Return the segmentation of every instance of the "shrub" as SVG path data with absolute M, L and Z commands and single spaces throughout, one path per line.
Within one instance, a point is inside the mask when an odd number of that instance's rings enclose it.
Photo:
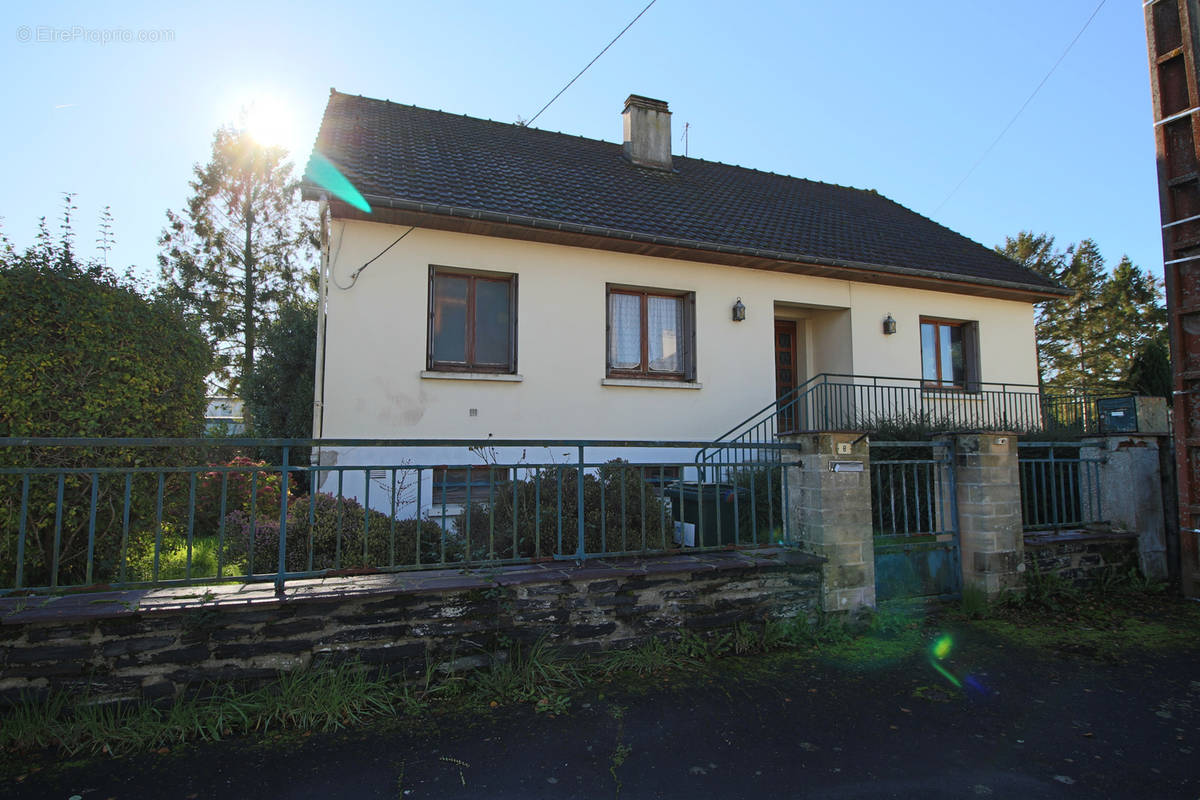
M 578 535 L 578 470 L 573 467 L 543 469 L 528 478 L 497 486 L 490 505 L 475 502 L 455 527 L 459 542 L 465 547 L 468 541 L 471 560 L 548 557 L 557 553 L 572 554 L 576 552 Z M 587 553 L 614 552 L 674 547 L 671 518 L 665 505 L 642 478 L 638 467 L 617 458 L 584 475 L 584 546 Z M 514 552 L 514 523 L 516 534 L 516 547 Z
M 363 506 L 351 498 L 338 498 L 329 494 L 322 493 L 303 497 L 290 504 L 287 520 L 286 569 L 291 572 L 310 570 L 309 554 L 311 545 L 311 570 L 416 565 L 419 538 L 422 563 L 434 563 L 438 561 L 443 530 L 438 524 L 427 520 L 393 520 L 389 515 L 373 510 L 365 513 Z M 249 569 L 256 573 L 276 572 L 278 563 L 279 517 L 261 517 L 253 522 L 245 511 L 235 510 L 226 517 L 226 534 L 230 557 L 246 561 Z
M 277 470 L 257 470 L 268 466 L 266 461 L 256 461 L 244 456 L 237 456 L 227 461 L 213 466 L 232 467 L 237 471 L 213 471 L 201 474 L 197 480 L 196 503 L 196 529 L 208 532 L 215 532 L 220 518 L 222 507 L 221 501 L 223 484 L 225 497 L 224 510 L 226 515 L 238 511 L 261 518 L 277 518 L 281 500 L 281 473 Z M 289 483 L 289 504 L 297 496 L 293 478 Z
M 120 278 L 101 264 L 79 259 L 73 250 L 68 214 L 61 242 L 52 241 L 44 224 L 36 244 L 19 254 L 0 239 L 0 436 L 92 437 L 193 436 L 201 431 L 211 351 L 196 323 L 172 303 L 140 289 L 130 278 Z M 118 448 L 46 448 L 0 449 L 0 465 L 64 469 L 62 518 L 56 526 L 57 476 L 47 475 L 30 482 L 26 522 L 25 585 L 46 585 L 51 579 L 56 527 L 60 527 L 58 582 L 66 584 L 84 581 L 93 484 L 91 475 L 69 472 L 73 468 L 167 464 L 178 455 L 167 451 Z M 96 480 L 95 580 L 105 580 L 118 559 L 122 529 L 124 477 L 105 476 Z M 8 583 L 15 578 L 15 552 L 22 491 L 20 476 L 0 476 L 0 581 Z M 130 512 L 132 527 L 155 518 L 155 478 L 136 481 Z

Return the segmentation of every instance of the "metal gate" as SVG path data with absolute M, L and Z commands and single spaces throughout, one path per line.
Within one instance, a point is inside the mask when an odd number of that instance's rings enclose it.
M 876 594 L 878 600 L 930 596 L 954 596 L 961 592 L 961 573 L 953 451 L 951 447 L 935 447 L 929 442 L 872 442 L 870 460 Z

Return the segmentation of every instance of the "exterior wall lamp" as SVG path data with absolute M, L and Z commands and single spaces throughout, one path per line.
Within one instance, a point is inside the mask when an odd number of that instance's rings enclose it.
M 736 322 L 744 321 L 746 316 L 745 306 L 742 302 L 740 297 L 738 297 L 732 309 L 732 320 Z
M 897 325 L 896 321 L 890 313 L 884 318 L 882 325 L 883 334 L 888 335 L 896 334 Z

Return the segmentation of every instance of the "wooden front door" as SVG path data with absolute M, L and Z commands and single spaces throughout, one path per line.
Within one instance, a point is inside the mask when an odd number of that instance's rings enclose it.
M 796 362 L 797 354 L 796 321 L 775 320 L 775 367 L 777 400 L 788 397 L 796 387 Z M 795 406 L 787 405 L 779 408 L 779 423 L 778 430 L 782 432 L 794 430 L 795 424 Z

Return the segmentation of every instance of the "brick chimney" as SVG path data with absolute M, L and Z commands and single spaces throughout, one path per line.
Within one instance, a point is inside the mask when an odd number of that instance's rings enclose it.
M 666 102 L 637 95 L 630 95 L 626 101 L 623 117 L 623 148 L 625 156 L 636 165 L 668 171 L 672 169 L 670 113 Z

